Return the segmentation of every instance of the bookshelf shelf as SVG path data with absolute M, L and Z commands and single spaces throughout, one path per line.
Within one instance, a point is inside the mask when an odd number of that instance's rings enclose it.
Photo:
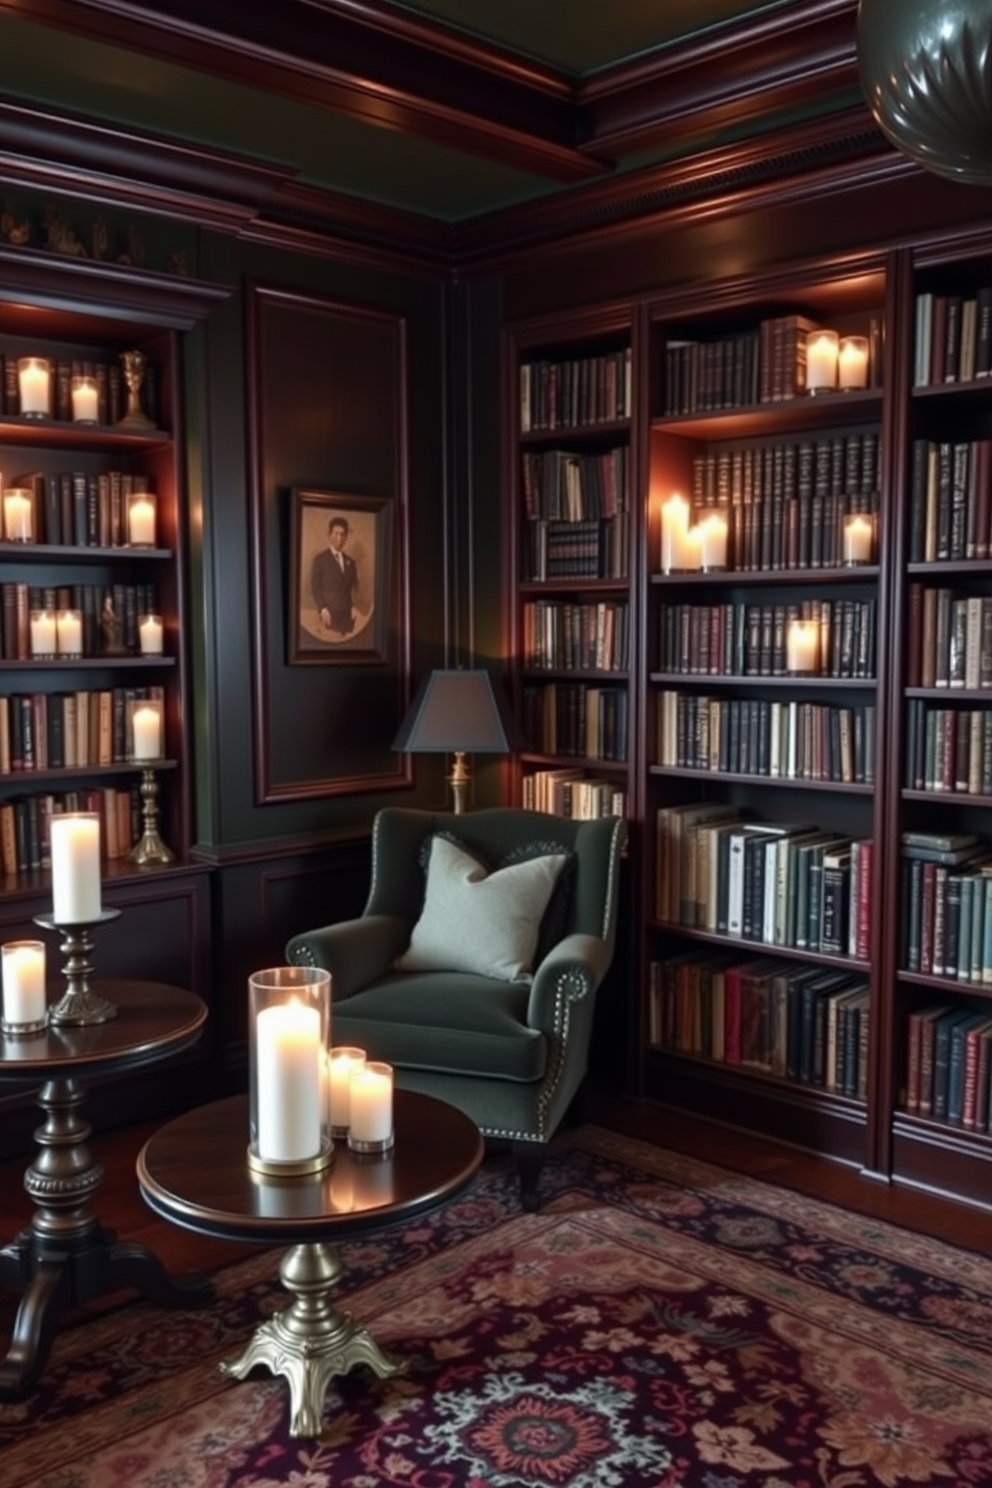
M 790 568 L 733 570 L 681 573 L 651 573 L 649 583 L 660 588 L 700 588 L 717 587 L 725 589 L 729 584 L 736 588 L 790 586 L 851 585 L 878 580 L 879 572 L 877 565 L 863 565 L 856 567 L 842 567 L 811 569 Z

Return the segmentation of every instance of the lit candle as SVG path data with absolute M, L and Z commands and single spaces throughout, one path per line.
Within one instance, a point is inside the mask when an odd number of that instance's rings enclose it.
M 47 1012 L 45 977 L 45 945 L 37 941 L 15 941 L 2 945 L 2 974 L 3 1018 L 4 1024 L 37 1026 L 45 1023 Z
M 56 619 L 56 649 L 60 656 L 82 656 L 82 612 L 70 609 L 58 612 Z
M 840 339 L 838 354 L 838 385 L 842 390 L 861 389 L 867 387 L 868 367 L 868 345 L 867 338 L 860 336 L 850 336 Z
M 390 1065 L 378 1062 L 369 1062 L 352 1075 L 350 1093 L 350 1120 L 349 1143 L 388 1143 L 393 1136 L 393 1073 Z
M 869 564 L 872 560 L 873 536 L 873 525 L 869 516 L 856 514 L 846 516 L 844 520 L 843 535 L 843 558 L 845 563 L 849 565 Z
M 20 408 L 21 415 L 47 416 L 50 411 L 50 369 L 47 360 L 35 357 L 28 357 L 17 360 Z
M 146 760 L 158 760 L 161 756 L 161 711 L 158 703 L 144 702 L 135 706 L 132 716 L 132 757 L 135 761 Z
M 29 627 L 30 631 L 30 648 L 32 657 L 50 657 L 55 655 L 57 633 L 56 618 L 53 613 L 43 610 L 35 610 L 30 613 Z
M 322 1124 L 322 1084 L 320 1068 L 323 1054 L 319 1009 L 295 1001 L 262 1009 L 256 1020 L 258 1155 L 264 1161 L 300 1161 L 320 1155 Z
M 833 390 L 837 384 L 838 337 L 836 331 L 824 330 L 809 332 L 806 345 L 806 391 L 813 393 Z
M 9 488 L 3 495 L 4 519 L 4 534 L 7 541 L 16 542 L 31 542 L 33 538 L 33 505 L 30 492 L 23 488 Z
M 56 924 L 84 924 L 96 922 L 102 914 L 100 869 L 100 819 L 96 813 L 55 813 L 50 820 L 50 839 L 52 867 L 53 919 Z
M 728 522 L 722 512 L 712 511 L 705 514 L 698 524 L 701 543 L 701 565 L 704 571 L 723 570 L 727 562 Z
M 689 505 L 685 498 L 674 492 L 662 505 L 661 514 L 661 564 L 663 572 L 667 573 L 686 569 L 686 541 L 689 529 Z
M 689 528 L 685 534 L 683 548 L 683 562 L 682 566 L 685 571 L 697 571 L 701 568 L 702 536 L 700 529 L 698 525 Z
M 128 509 L 128 531 L 129 543 L 133 546 L 155 546 L 155 502 L 148 493 L 140 493 L 130 499 Z
M 786 642 L 787 648 L 787 670 L 791 673 L 815 673 L 818 668 L 819 640 L 819 627 L 817 621 L 795 620 L 788 625 Z
M 332 1130 L 340 1134 L 349 1128 L 351 1116 L 351 1088 L 353 1075 L 364 1067 L 366 1060 L 365 1051 L 352 1047 L 339 1047 L 330 1049 L 329 1064 L 329 1117 Z
M 98 418 L 98 392 L 95 377 L 76 375 L 71 380 L 71 395 L 72 417 L 75 422 L 96 422 Z
M 157 615 L 144 615 L 139 617 L 138 626 L 140 652 L 145 655 L 162 654 L 163 650 L 163 623 L 161 617 Z

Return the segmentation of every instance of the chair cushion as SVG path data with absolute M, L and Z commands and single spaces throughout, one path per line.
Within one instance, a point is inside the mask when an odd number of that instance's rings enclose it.
M 524 1082 L 542 1079 L 546 1069 L 547 1047 L 543 1034 L 525 1025 L 529 992 L 525 983 L 500 981 L 460 972 L 396 974 L 333 1005 L 331 1023 L 332 1042 L 363 1047 L 371 1058 L 387 1061 L 399 1069 L 406 1068 Z
M 407 949 L 394 964 L 401 971 L 463 971 L 505 981 L 529 981 L 543 918 L 567 857 L 564 853 L 546 854 L 489 871 L 485 864 L 447 837 L 436 833 L 431 840 L 424 904 Z

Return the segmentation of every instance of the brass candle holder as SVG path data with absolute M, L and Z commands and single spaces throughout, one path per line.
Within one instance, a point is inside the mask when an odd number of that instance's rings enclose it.
M 168 863 L 175 860 L 175 854 L 164 842 L 158 831 L 158 796 L 159 788 L 155 769 L 146 766 L 142 771 L 141 795 L 142 801 L 143 827 L 142 837 L 129 854 L 129 860 L 140 867 L 156 863 Z
M 48 1010 L 49 1025 L 88 1025 L 105 1023 L 117 1015 L 117 1006 L 94 992 L 88 981 L 95 968 L 90 958 L 94 945 L 92 930 L 119 917 L 121 910 L 103 909 L 95 920 L 77 924 L 58 924 L 51 913 L 34 915 L 34 922 L 48 929 L 55 929 L 64 937 L 60 948 L 66 958 L 63 970 L 67 986 L 60 1000 Z

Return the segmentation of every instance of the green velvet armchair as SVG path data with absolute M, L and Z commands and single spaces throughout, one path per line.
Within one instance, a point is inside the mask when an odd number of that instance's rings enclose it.
M 586 1073 L 596 995 L 613 958 L 625 823 L 619 819 L 581 821 L 519 809 L 495 808 L 464 814 L 438 814 L 415 809 L 387 808 L 379 812 L 373 825 L 371 890 L 362 917 L 297 934 L 286 946 L 289 963 L 323 967 L 332 973 L 332 1043 L 364 1048 L 369 1057 L 393 1064 L 397 1085 L 445 1099 L 475 1120 L 485 1138 L 512 1144 L 525 1208 L 537 1208 L 539 1176 L 549 1141 L 565 1115 Z

